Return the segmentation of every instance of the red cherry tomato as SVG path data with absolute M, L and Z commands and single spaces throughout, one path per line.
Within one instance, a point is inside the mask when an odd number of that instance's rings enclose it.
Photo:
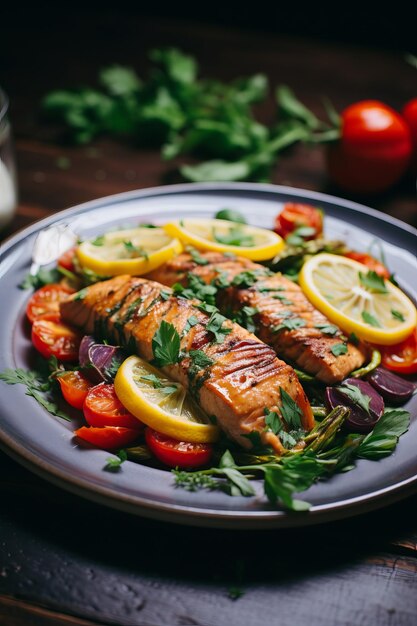
M 327 154 L 327 165 L 330 178 L 343 189 L 357 193 L 370 193 L 382 191 L 390 187 L 400 179 L 407 169 L 411 157 L 412 149 L 410 130 L 401 116 L 391 108 L 381 102 L 369 100 L 359 102 L 350 106 L 344 110 L 341 116 L 341 138 L 337 142 L 329 144 Z
M 101 449 L 108 450 L 112 450 L 125 447 L 134 441 L 138 438 L 138 430 L 129 428 L 112 426 L 100 427 L 88 427 L 84 426 L 74 431 L 74 434 L 81 439 Z
M 150 428 L 146 428 L 145 435 L 146 442 L 150 450 L 161 462 L 170 467 L 187 468 L 196 468 L 208 464 L 212 456 L 213 448 L 211 444 L 197 443 L 178 441 L 167 436 Z
M 371 270 L 375 271 L 379 275 L 385 278 L 385 279 L 389 279 L 391 275 L 388 269 L 379 261 L 367 253 L 363 253 L 351 251 L 344 254 L 344 256 L 357 261 L 367 266 Z
M 410 165 L 410 168 L 413 173 L 417 174 L 417 98 L 415 98 L 410 101 L 406 103 L 402 110 L 402 115 L 406 122 L 410 130 L 411 134 L 411 138 L 413 146 L 413 153 Z
M 321 210 L 310 205 L 298 203 L 286 203 L 280 214 L 276 215 L 274 226 L 274 231 L 285 239 L 290 234 L 300 227 L 305 226 L 314 229 L 314 233 L 303 238 L 307 240 L 313 239 L 321 235 L 323 228 L 323 214 Z
M 129 428 L 139 430 L 143 429 L 143 424 L 136 418 L 122 405 L 115 392 L 113 384 L 107 384 L 103 382 L 89 389 L 84 402 L 83 409 L 85 418 L 88 424 L 95 427 L 114 426 Z
M 417 373 L 417 327 L 412 334 L 402 342 L 392 346 L 380 346 L 379 349 L 381 352 L 383 366 L 388 369 L 401 374 L 412 374 Z
M 76 247 L 73 247 L 62 254 L 59 258 L 57 262 L 58 265 L 69 271 L 74 273 L 75 271 L 74 260 Z
M 82 409 L 86 397 L 89 390 L 92 386 L 91 382 L 86 379 L 78 370 L 73 371 L 69 371 L 64 374 L 59 375 L 57 379 L 60 385 L 62 394 L 63 394 L 65 400 L 72 406 L 78 409 Z
M 49 313 L 59 313 L 59 304 L 68 298 L 70 294 L 74 293 L 74 290 L 62 284 L 49 284 L 37 290 L 31 297 L 27 305 L 26 312 L 28 319 L 32 323 L 37 319 Z
M 32 326 L 32 342 L 35 348 L 46 358 L 54 356 L 61 361 L 75 361 L 78 357 L 79 346 L 83 335 L 69 326 L 61 322 L 59 314 L 51 313 L 35 320 Z

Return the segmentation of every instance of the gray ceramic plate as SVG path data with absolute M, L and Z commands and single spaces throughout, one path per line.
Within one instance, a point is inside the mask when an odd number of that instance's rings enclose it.
M 407 404 L 413 416 L 409 432 L 402 437 L 395 453 L 390 457 L 379 462 L 359 461 L 355 470 L 314 486 L 302 495 L 314 505 L 308 514 L 293 514 L 271 507 L 264 498 L 261 484 L 257 484 L 257 495 L 251 498 L 233 497 L 214 492 L 190 493 L 173 487 L 172 475 L 168 472 L 127 462 L 117 474 L 103 471 L 108 452 L 78 447 L 72 435 L 73 425 L 51 416 L 26 394 L 22 385 L 8 386 L 0 383 L 0 442 L 5 451 L 34 472 L 66 489 L 92 500 L 140 515 L 168 521 L 197 525 L 236 528 L 255 528 L 305 525 L 353 515 L 384 505 L 417 490 L 417 396 Z M 3 245 L 0 279 L 1 296 L 0 313 L 0 370 L 9 367 L 28 367 L 31 352 L 24 312 L 29 293 L 17 287 L 29 270 L 33 240 L 40 230 L 53 223 L 70 223 L 82 237 L 103 233 L 111 226 L 149 221 L 159 223 L 183 216 L 212 216 L 217 210 L 227 207 L 243 212 L 251 224 L 269 227 L 284 201 L 306 201 L 325 209 L 327 236 L 342 238 L 358 250 L 365 250 L 377 239 L 382 243 L 387 262 L 404 289 L 415 298 L 412 286 L 417 268 L 415 257 L 416 233 L 411 227 L 368 208 L 330 196 L 278 186 L 246 184 L 200 184 L 164 187 L 127 193 L 98 200 L 67 210 L 38 223 L 18 234 Z

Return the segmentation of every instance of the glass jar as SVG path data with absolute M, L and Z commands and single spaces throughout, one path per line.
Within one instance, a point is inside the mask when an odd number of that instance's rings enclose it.
M 16 177 L 14 155 L 12 140 L 11 128 L 8 117 L 8 112 L 9 100 L 4 92 L 0 87 L 0 228 L 5 227 L 12 218 L 14 214 L 17 202 Z

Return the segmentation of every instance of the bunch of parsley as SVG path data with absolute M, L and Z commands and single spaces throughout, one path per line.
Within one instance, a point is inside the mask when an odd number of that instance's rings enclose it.
M 141 80 L 133 69 L 116 65 L 103 69 L 98 76 L 99 88 L 86 87 L 71 91 L 63 90 L 50 92 L 43 100 L 42 106 L 45 116 L 64 125 L 71 140 L 82 145 L 89 142 L 99 135 L 128 136 L 138 143 L 159 146 L 164 160 L 186 154 L 208 159 L 196 165 L 184 165 L 179 169 L 184 178 L 193 181 L 238 181 L 242 180 L 267 181 L 280 151 L 300 140 L 307 140 L 313 132 L 329 133 L 329 125 L 319 121 L 294 95 L 287 87 L 279 87 L 275 94 L 281 121 L 269 127 L 256 120 L 251 106 L 268 98 L 269 86 L 266 76 L 258 74 L 228 83 L 198 78 L 198 65 L 195 59 L 174 48 L 152 50 L 149 54 L 152 65 L 147 80 Z

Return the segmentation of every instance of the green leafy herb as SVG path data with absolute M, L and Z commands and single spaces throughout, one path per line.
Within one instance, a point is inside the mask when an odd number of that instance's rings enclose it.
M 214 361 L 207 355 L 206 355 L 204 351 L 200 350 L 190 350 L 189 353 L 192 362 L 192 366 L 198 370 L 207 368 L 214 364 Z
M 339 331 L 339 329 L 337 326 L 330 324 L 318 324 L 314 327 L 322 331 L 324 334 L 332 336 L 336 335 Z
M 297 430 L 302 428 L 302 419 L 303 415 L 302 411 L 298 405 L 288 393 L 281 386 L 280 391 L 282 404 L 281 409 L 281 413 L 286 423 L 289 428 Z
M 33 397 L 40 405 L 53 415 L 69 421 L 70 419 L 66 412 L 60 409 L 53 396 L 53 382 L 49 376 L 49 369 L 46 361 L 41 361 L 42 371 L 26 370 L 21 368 L 11 369 L 7 369 L 0 373 L 0 380 L 10 385 L 21 384 L 26 387 L 26 395 Z M 53 368 L 57 369 L 55 363 Z
M 236 223 L 247 224 L 246 220 L 242 214 L 238 211 L 233 209 L 222 209 L 215 214 L 215 218 L 234 222 Z
M 370 405 L 371 399 L 368 395 L 363 393 L 357 386 L 348 383 L 344 383 L 337 388 L 340 393 L 346 396 L 362 409 L 370 416 Z
M 337 343 L 339 344 L 335 344 L 331 347 L 331 351 L 333 355 L 337 357 L 338 356 L 345 354 L 348 352 L 348 348 L 346 344 L 344 343 Z
M 304 244 L 306 238 L 316 235 L 316 229 L 312 227 L 305 226 L 301 226 L 296 228 L 293 232 L 286 237 L 286 241 L 287 245 L 295 245 L 295 246 Z
M 133 257 L 142 257 L 146 259 L 144 260 L 149 260 L 149 256 L 145 249 L 141 246 L 137 246 L 135 245 L 130 241 L 124 241 L 123 244 L 127 252 Z
M 359 457 L 373 460 L 377 460 L 391 454 L 394 450 L 398 442 L 399 437 L 408 430 L 410 419 L 410 413 L 403 409 L 386 409 L 384 413 L 377 423 L 372 432 L 367 435 L 360 444 L 357 454 Z
M 155 362 L 158 367 L 162 367 L 175 364 L 180 360 L 180 336 L 173 325 L 163 320 L 154 335 L 152 341 L 152 348 Z
M 220 344 L 224 342 L 225 336 L 231 333 L 232 329 L 223 325 L 226 320 L 226 318 L 217 312 L 213 312 L 206 326 L 206 330 L 214 334 L 214 342 Z
M 259 312 L 258 308 L 249 306 L 245 306 L 235 314 L 233 318 L 235 321 L 250 332 L 255 333 L 256 329 L 256 325 L 254 319 L 254 318 Z
M 375 293 L 379 293 L 386 294 L 388 293 L 385 283 L 384 278 L 378 274 L 374 270 L 370 270 L 365 274 L 362 272 L 358 272 L 360 282 L 363 283 L 361 284 Z
M 270 411 L 266 406 L 264 410 L 265 418 L 265 424 L 274 434 L 278 434 L 282 429 L 282 422 L 277 412 Z
M 184 335 L 189 332 L 190 329 L 199 323 L 199 321 L 197 317 L 193 315 L 188 318 L 186 323 L 184 327 L 183 333 Z
M 74 295 L 73 299 L 76 300 L 82 300 L 87 296 L 88 292 L 88 288 L 83 288 Z
M 217 288 L 218 289 L 225 289 L 229 287 L 230 286 L 230 282 L 228 277 L 228 273 L 224 271 L 220 271 L 216 277 L 212 280 L 211 284 Z
M 258 277 L 255 271 L 249 271 L 244 271 L 236 275 L 233 279 L 231 283 L 234 286 L 242 288 L 250 288 L 258 281 Z
M 222 233 L 213 231 L 213 236 L 214 240 L 218 242 L 226 245 L 230 245 L 242 247 L 250 247 L 255 245 L 255 242 L 253 236 L 245 232 L 242 226 L 236 225 L 238 226 L 231 227 L 227 233 Z
M 106 465 L 104 468 L 106 471 L 115 472 L 119 471 L 123 463 L 127 460 L 128 456 L 125 450 L 122 449 L 117 452 L 117 454 L 106 459 Z
M 104 245 L 105 239 L 104 235 L 100 235 L 102 236 L 97 236 L 95 239 L 91 240 L 91 244 L 99 247 Z
M 161 299 L 165 301 L 169 299 L 171 296 L 172 295 L 170 291 L 163 289 L 162 289 L 160 293 Z
M 391 312 L 393 318 L 403 322 L 405 321 L 405 318 L 403 314 L 399 311 L 392 309 Z
M 271 328 L 273 333 L 278 332 L 282 330 L 295 330 L 302 327 L 306 326 L 306 320 L 296 317 L 288 317 L 287 319 L 283 319 L 281 323 Z
M 58 269 L 54 268 L 49 270 L 42 268 L 34 275 L 30 274 L 29 273 L 19 285 L 19 289 L 38 289 L 43 286 L 49 284 L 58 282 L 60 278 L 60 274 Z
M 186 249 L 187 251 L 191 256 L 193 260 L 197 265 L 201 265 L 203 266 L 208 264 L 209 262 L 206 258 L 202 257 L 198 250 L 190 246 L 189 245 Z
M 350 333 L 348 337 L 348 341 L 356 346 L 359 345 L 360 341 L 354 332 Z
M 213 285 L 208 285 L 197 275 L 189 273 L 187 279 L 188 285 L 187 289 L 177 282 L 172 287 L 174 294 L 187 299 L 198 299 L 206 302 L 211 305 L 215 305 L 215 296 L 217 292 L 217 288 Z
M 372 326 L 377 328 L 381 328 L 381 325 L 377 318 L 368 312 L 367 311 L 363 311 L 361 315 L 364 322 Z

